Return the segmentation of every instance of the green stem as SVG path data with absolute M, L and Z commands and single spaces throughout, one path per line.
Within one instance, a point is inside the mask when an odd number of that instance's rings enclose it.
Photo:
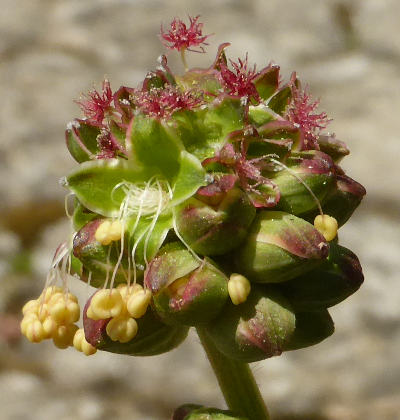
M 230 410 L 236 414 L 245 417 L 249 420 L 270 420 L 267 408 L 263 400 L 257 385 L 248 364 L 234 360 L 228 358 L 218 350 L 208 336 L 205 328 L 197 328 L 197 332 L 216 376 L 226 402 Z

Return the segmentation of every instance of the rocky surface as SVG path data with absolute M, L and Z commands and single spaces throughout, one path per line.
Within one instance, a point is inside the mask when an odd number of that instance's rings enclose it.
M 202 14 L 208 33 L 214 33 L 207 58 L 196 54 L 190 58 L 192 66 L 211 58 L 219 43 L 227 40 L 233 43 L 228 53 L 234 58 L 248 51 L 250 60 L 263 65 L 272 60 L 280 64 L 286 76 L 295 68 L 301 79 L 310 84 L 313 95 L 322 98 L 322 107 L 334 120 L 330 128 L 348 144 L 353 154 L 344 161 L 349 174 L 366 186 L 368 195 L 361 208 L 340 233 L 342 243 L 357 252 L 364 267 L 366 282 L 359 292 L 332 311 L 337 332 L 318 347 L 291 353 L 253 365 L 256 377 L 276 419 L 363 420 L 395 420 L 399 418 L 400 364 L 400 287 L 398 282 L 400 245 L 400 222 L 398 111 L 400 107 L 400 38 L 398 27 L 400 4 L 394 0 L 317 1 L 313 0 L 204 0 L 200 2 L 192 0 L 21 0 L 13 2 L 0 0 L 0 95 L 3 99 L 0 115 L 0 294 L 0 403 L 5 419 L 14 420 L 166 419 L 175 406 L 188 401 L 224 406 L 216 384 L 194 333 L 178 350 L 166 355 L 144 359 L 100 354 L 88 359 L 72 350 L 59 351 L 46 344 L 34 346 L 16 338 L 15 327 L 22 301 L 39 292 L 55 246 L 69 233 L 68 223 L 62 218 L 65 192 L 56 181 L 74 166 L 63 145 L 63 133 L 66 123 L 80 113 L 73 100 L 107 75 L 115 88 L 122 84 L 135 85 L 147 70 L 155 67 L 157 56 L 164 51 L 156 36 L 161 21 L 167 22 L 175 15 Z M 84 297 L 88 292 L 83 285 L 75 285 L 76 292 Z M 171 66 L 179 66 L 179 62 L 170 54 Z

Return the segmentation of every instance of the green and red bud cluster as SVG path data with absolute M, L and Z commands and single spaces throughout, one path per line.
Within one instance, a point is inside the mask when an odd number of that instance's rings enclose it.
M 150 305 L 144 315 L 137 318 L 137 334 L 128 342 L 113 341 L 106 331 L 111 319 L 134 319 L 121 310 L 116 317 L 91 319 L 90 300 L 86 304 L 83 317 L 86 341 L 98 349 L 132 355 L 151 355 L 169 351 L 184 339 L 190 326 L 200 326 L 223 354 L 229 358 L 252 362 L 318 343 L 333 333 L 333 323 L 327 309 L 354 293 L 363 282 L 361 266 L 352 252 L 325 237 L 313 223 L 316 216 L 325 213 L 344 225 L 365 195 L 365 188 L 345 174 L 339 163 L 349 152 L 345 144 L 324 131 L 329 121 L 294 73 L 287 83 L 282 83 L 279 66 L 271 64 L 260 70 L 248 64 L 248 56 L 237 61 L 227 60 L 225 52 L 229 44 L 222 44 L 218 50 L 216 59 L 210 67 L 185 70 L 184 74 L 173 74 L 164 55 L 157 69 L 148 73 L 139 87 L 122 87 L 113 92 L 108 81 L 103 82 L 102 92 L 92 91 L 79 101 L 84 117 L 70 123 L 66 131 L 67 148 L 79 165 L 63 182 L 75 196 L 74 235 L 70 252 L 70 267 L 81 279 L 98 288 L 112 289 L 121 284 L 138 284 L 151 293 Z M 168 31 L 162 30 L 161 37 L 167 47 L 183 53 L 187 50 L 203 51 L 208 36 L 203 36 L 201 24 L 195 16 L 188 26 L 176 18 Z M 175 418 L 201 419 L 201 407 Z M 231 277 L 245 284 L 228 288 Z M 239 297 L 230 295 L 230 290 L 247 290 Z M 233 418 L 223 412 L 211 418 Z

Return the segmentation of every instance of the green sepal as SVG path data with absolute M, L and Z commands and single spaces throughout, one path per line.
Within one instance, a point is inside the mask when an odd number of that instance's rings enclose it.
M 174 129 L 162 120 L 142 115 L 136 115 L 129 129 L 130 136 L 130 144 L 128 148 L 134 162 L 152 170 L 156 174 L 162 174 L 167 180 L 171 182 L 177 174 L 179 169 L 180 154 L 184 148 L 182 143 Z
M 128 162 L 116 159 L 90 161 L 82 164 L 66 178 L 65 186 L 71 190 L 85 207 L 95 213 L 109 217 L 114 217 L 118 216 L 121 203 L 125 196 L 121 188 L 115 188 L 123 181 L 134 183 L 143 182 L 149 179 L 149 172 L 145 169 L 134 166 Z
M 245 302 L 238 305 L 228 302 L 219 316 L 206 326 L 208 336 L 214 343 L 218 350 L 229 358 L 249 363 L 280 355 L 290 339 L 295 329 L 295 315 L 288 301 L 281 295 L 277 289 L 271 286 L 252 285 L 250 294 Z
M 333 163 L 328 155 L 318 151 L 309 151 L 305 152 L 292 153 L 291 157 L 285 161 L 291 172 L 283 169 L 270 177 L 273 182 L 278 186 L 281 196 L 276 208 L 296 215 L 302 215 L 313 210 L 318 210 L 318 203 L 322 203 L 335 187 L 336 179 Z M 310 188 L 318 201 L 313 197 L 309 190 Z M 303 181 L 301 183 L 297 176 Z
M 130 232 L 134 225 L 136 221 L 135 217 L 130 218 L 127 225 L 127 230 L 131 235 L 130 243 L 131 248 L 132 246 L 137 243 L 134 255 L 135 260 L 135 264 L 145 265 L 146 261 L 150 261 L 156 255 L 163 243 L 169 231 L 173 226 L 172 213 L 167 213 L 160 215 L 152 228 L 153 220 L 151 217 L 147 218 L 141 218 L 134 232 Z
M 269 101 L 268 103 L 268 107 L 278 114 L 283 115 L 284 114 L 291 99 L 292 95 L 292 90 L 290 86 L 287 86 L 277 92 Z
M 67 128 L 65 132 L 66 141 L 67 147 L 72 157 L 79 163 L 87 161 L 91 159 L 91 155 L 96 155 L 98 151 L 97 137 L 101 132 L 99 128 L 83 120 L 76 120 L 71 124 L 71 128 Z
M 295 330 L 289 341 L 284 346 L 284 351 L 295 350 L 311 346 L 319 343 L 333 334 L 334 330 L 334 323 L 329 313 L 326 309 L 324 310 L 309 312 L 296 312 L 295 316 L 296 318 L 296 323 Z
M 173 196 L 171 201 L 169 204 L 169 209 L 179 204 L 193 195 L 202 186 L 206 185 L 206 173 L 199 160 L 194 155 L 182 150 L 180 157 L 180 167 L 173 185 Z
M 297 310 L 309 311 L 321 309 L 333 306 L 341 302 L 359 289 L 364 279 L 361 266 L 356 255 L 346 248 L 331 242 L 329 257 L 319 267 L 289 281 L 281 284 L 281 290 L 289 300 L 294 308 Z
M 189 325 L 193 326 L 203 324 L 216 317 L 225 303 L 228 297 L 227 285 L 228 281 L 227 277 L 209 260 L 200 261 L 196 258 L 180 243 L 172 243 L 162 248 L 159 253 L 151 262 L 147 268 L 144 283 L 153 292 L 153 306 L 160 318 L 167 324 Z
M 249 109 L 248 114 L 249 122 L 257 127 L 263 126 L 265 124 L 269 122 L 274 120 L 274 117 L 270 111 L 269 113 L 266 107 L 260 106 L 250 106 Z
M 94 219 L 99 217 L 99 215 L 92 212 L 83 206 L 80 202 L 76 200 L 77 202 L 73 213 L 72 220 L 74 228 L 77 232 L 79 230 L 85 225 Z
M 202 70 L 192 70 L 187 72 L 182 76 L 177 76 L 176 79 L 177 85 L 184 91 L 195 89 L 195 90 L 200 92 L 204 92 L 204 96 L 206 100 L 213 100 L 220 92 L 221 84 L 218 80 L 217 76 L 217 72 L 214 70 L 210 70 L 206 71 Z
M 264 69 L 254 78 L 253 82 L 259 95 L 260 95 L 261 99 L 266 100 L 270 98 L 274 94 L 277 89 L 279 85 L 279 73 L 280 69 L 279 66 L 270 65 Z
M 317 266 L 328 256 L 329 250 L 328 244 L 321 234 L 309 223 L 300 218 L 288 213 L 276 211 L 262 211 L 257 214 L 247 237 L 235 253 L 234 261 L 238 272 L 248 276 L 251 281 L 263 283 L 277 283 L 289 280 L 309 271 Z
M 228 97 L 209 104 L 207 108 L 201 108 L 191 111 L 186 110 L 174 113 L 170 120 L 176 129 L 187 151 L 195 155 L 201 161 L 209 157 L 214 156 L 216 150 L 220 150 L 226 141 L 226 137 L 230 132 L 238 130 L 242 128 L 243 122 L 244 110 L 239 99 Z

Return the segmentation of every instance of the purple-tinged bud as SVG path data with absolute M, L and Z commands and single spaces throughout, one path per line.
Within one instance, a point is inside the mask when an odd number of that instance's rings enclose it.
M 227 278 L 210 260 L 198 261 L 181 243 L 171 243 L 162 248 L 158 254 L 151 262 L 146 270 L 144 282 L 146 286 L 153 293 L 153 307 L 162 320 L 168 324 L 196 325 L 208 322 L 218 315 L 228 298 Z
M 343 157 L 347 156 L 350 152 L 347 146 L 343 141 L 339 140 L 333 135 L 319 135 L 318 140 L 318 144 L 321 151 L 327 154 L 332 158 L 335 163 L 337 163 L 341 161 Z
M 325 308 L 324 310 L 308 312 L 296 312 L 296 323 L 295 330 L 289 341 L 285 343 L 283 351 L 287 351 L 300 349 L 317 344 L 329 337 L 334 331 L 334 323 L 328 311 Z
M 329 258 L 317 268 L 309 272 L 282 284 L 280 289 L 284 295 L 288 298 L 292 305 L 296 310 L 307 311 L 311 311 L 325 308 L 333 306 L 344 300 L 359 289 L 364 279 L 361 266 L 356 255 L 348 249 L 331 242 Z
M 217 409 L 215 408 L 209 408 L 204 407 L 196 409 L 190 412 L 184 417 L 181 416 L 177 417 L 173 416 L 172 420 L 248 420 L 244 417 L 239 417 L 234 414 L 230 411 Z
M 336 186 L 326 198 L 322 205 L 322 208 L 325 213 L 333 217 L 337 220 L 339 227 L 344 225 L 358 207 L 366 193 L 365 189 L 361 184 L 344 174 L 336 175 Z M 315 210 L 302 215 L 303 218 L 311 222 L 313 221 L 318 212 Z
M 300 218 L 288 213 L 275 211 L 262 211 L 256 217 L 245 241 L 235 254 L 235 262 L 238 272 L 245 275 L 250 281 L 264 283 L 275 283 L 289 280 L 314 268 L 318 265 L 328 256 L 329 246 L 323 236 L 309 223 Z
M 188 328 L 179 326 L 168 326 L 160 321 L 160 320 L 149 307 L 144 316 L 136 320 L 138 327 L 138 331 L 135 337 L 130 341 L 126 343 L 121 343 L 117 341 L 112 341 L 108 335 L 106 329 L 107 325 L 111 319 L 93 320 L 86 315 L 91 302 L 91 297 L 86 304 L 83 311 L 83 323 L 86 340 L 93 346 L 100 350 L 109 352 L 135 356 L 149 356 L 161 354 L 169 351 L 173 349 L 183 342 L 186 337 L 188 332 Z
M 256 210 L 249 200 L 246 193 L 238 188 L 233 188 L 223 194 L 222 200 L 217 205 L 213 206 L 209 205 L 197 198 L 191 198 L 180 205 L 175 211 L 176 222 L 178 231 L 186 243 L 196 252 L 203 255 L 221 255 L 230 251 L 239 245 L 243 241 L 254 218 Z
M 184 404 L 176 409 L 173 414 L 171 420 L 183 420 L 192 412 L 202 407 L 201 405 L 193 404 Z
M 290 339 L 295 329 L 295 315 L 291 309 L 289 302 L 272 286 L 254 286 L 246 302 L 240 305 L 227 304 L 220 316 L 207 326 L 207 333 L 218 349 L 229 358 L 249 362 L 253 362 L 280 355 Z
M 97 140 L 97 136 L 101 133 L 101 124 L 90 122 L 86 120 L 75 119 L 75 120 L 69 123 L 65 132 L 66 144 L 69 151 L 73 158 L 79 163 L 87 161 L 94 157 L 99 152 Z
M 104 221 L 104 219 L 95 219 L 83 226 L 75 235 L 73 241 L 73 255 L 80 260 L 83 265 L 81 273 L 81 279 L 87 282 L 90 272 L 90 284 L 95 287 L 102 287 L 107 279 L 105 278 L 110 278 L 119 259 L 119 255 L 116 248 L 112 243 L 109 245 L 103 245 L 97 241 L 95 236 L 98 228 Z M 128 267 L 128 251 L 125 251 L 126 255 L 122 258 L 120 267 L 116 270 L 115 284 L 127 282 L 126 271 Z
M 281 194 L 277 209 L 289 212 L 295 215 L 301 215 L 305 213 L 318 208 L 318 201 L 322 202 L 335 186 L 335 166 L 329 155 L 319 151 L 309 151 L 303 152 L 293 153 L 286 162 L 287 169 L 283 167 L 279 168 L 281 170 L 270 178 L 278 187 Z M 313 194 L 308 190 L 311 189 Z

